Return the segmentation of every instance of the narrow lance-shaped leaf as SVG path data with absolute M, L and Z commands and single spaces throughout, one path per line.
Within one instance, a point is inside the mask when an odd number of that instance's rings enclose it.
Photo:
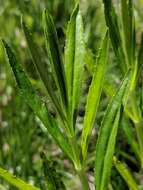
M 54 74 L 53 75 L 57 86 L 59 90 L 60 96 L 62 100 L 64 105 L 67 106 L 68 102 L 67 93 L 67 86 L 65 76 L 65 72 L 63 64 L 62 57 L 60 49 L 57 35 L 53 20 L 51 16 L 48 11 L 44 10 L 43 13 L 43 22 L 44 32 L 45 36 L 46 44 L 47 49 L 50 62 Z
M 113 5 L 112 0 L 103 0 L 104 5 L 105 17 L 106 23 L 109 28 L 109 32 L 113 48 L 114 51 L 117 58 L 117 60 L 121 69 L 124 73 L 126 72 L 127 64 L 127 63 L 125 59 L 125 55 L 123 50 L 123 46 L 121 38 L 120 30 L 118 21 L 114 6 Z
M 113 158 L 113 163 L 115 167 L 125 181 L 128 186 L 130 190 L 137 190 L 139 189 L 133 177 L 130 172 L 124 164 L 119 161 L 118 161 L 116 157 Z
M 75 34 L 76 28 L 76 17 L 78 13 L 79 9 L 79 5 L 77 4 L 72 14 L 69 22 L 67 28 L 66 36 L 65 53 L 65 68 L 67 84 L 68 91 L 69 105 L 70 112 L 72 108 L 72 100 L 73 86 L 74 70 L 74 66 L 75 50 L 75 44 L 76 32 Z
M 133 7 L 133 1 L 131 0 L 122 0 L 121 3 L 122 20 L 123 26 L 124 42 L 125 48 L 128 64 L 129 65 L 130 65 L 134 64 L 135 56 L 135 26 L 134 22 Z
M 18 178 L 14 175 L 12 174 L 8 171 L 2 168 L 0 168 L 0 177 L 4 179 L 12 185 L 18 188 L 18 189 L 25 190 L 40 190 L 40 188 L 38 188 L 29 184 Z
M 108 185 L 108 181 L 110 176 L 112 165 L 112 161 L 115 148 L 116 138 L 119 124 L 120 114 L 120 110 L 122 111 L 122 108 L 121 110 L 119 106 L 119 108 L 115 116 L 115 118 L 111 132 L 111 134 L 110 134 L 107 146 L 106 150 L 107 148 L 104 158 L 104 162 L 103 166 L 102 175 L 100 187 L 100 190 L 105 190 Z
M 81 14 L 79 9 L 79 11 L 76 18 L 76 23 L 75 40 L 75 55 L 74 64 L 74 68 L 73 77 L 74 75 L 73 82 L 73 93 L 72 98 L 73 96 L 72 103 L 72 109 L 73 113 L 77 110 L 81 93 L 82 82 L 84 71 L 84 67 L 85 49 L 84 37 L 83 28 L 83 23 Z
M 109 139 L 111 133 L 113 128 L 113 123 L 116 116 L 117 112 L 121 105 L 123 100 L 126 96 L 126 92 L 128 92 L 130 84 L 130 79 L 131 73 L 129 72 L 125 77 L 119 89 L 108 106 L 104 117 L 99 130 L 99 135 L 97 141 L 96 148 L 95 167 L 95 176 L 96 188 L 97 190 L 101 190 L 101 183 L 103 171 L 104 161 L 107 150 L 107 146 Z
M 9 46 L 4 40 L 3 42 L 4 46 L 11 66 L 17 82 L 19 89 L 20 87 L 21 94 L 23 98 L 31 108 L 35 114 L 36 114 L 46 127 L 47 127 L 48 131 L 60 147 L 69 157 L 71 160 L 73 157 L 69 143 L 68 145 L 68 141 L 67 139 L 62 133 L 58 127 L 56 122 L 49 113 L 46 106 L 45 105 L 41 100 L 39 96 L 36 93 L 31 84 L 31 83 L 23 70 L 21 66 L 18 62 L 15 56 L 15 55 Z
M 89 137 L 90 137 L 92 129 L 93 128 L 97 110 L 99 103 L 102 89 L 104 76 L 105 74 L 105 70 L 107 61 L 108 45 L 109 37 L 107 32 L 104 38 L 102 43 L 101 48 L 97 57 L 96 64 L 96 66 L 94 70 L 93 77 L 89 90 L 88 94 L 86 107 L 84 119 L 84 124 L 82 132 L 82 137 L 81 141 L 82 153 L 84 159 L 85 159 L 87 151 Z
M 35 42 L 32 35 L 29 30 L 26 26 L 23 20 L 22 19 L 22 24 L 24 32 L 29 48 L 30 52 L 32 56 L 33 61 L 36 67 L 43 82 L 48 92 L 49 96 L 51 100 L 55 106 L 55 107 L 62 119 L 66 119 L 62 111 L 61 113 L 61 107 L 59 103 L 59 101 L 56 94 L 52 83 L 55 81 L 52 81 L 52 75 L 49 71 L 49 65 L 44 61 L 42 56 L 43 54 L 42 50 Z

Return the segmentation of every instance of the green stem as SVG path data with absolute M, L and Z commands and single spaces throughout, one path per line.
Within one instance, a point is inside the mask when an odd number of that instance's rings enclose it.
M 77 171 L 77 173 L 81 182 L 82 186 L 82 190 L 90 190 L 89 183 L 88 184 L 88 179 L 84 170 L 79 170 L 81 171 Z

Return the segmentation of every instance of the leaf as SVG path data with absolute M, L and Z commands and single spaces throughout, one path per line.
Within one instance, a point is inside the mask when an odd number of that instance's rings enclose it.
M 48 11 L 44 10 L 43 13 L 43 25 L 45 37 L 47 50 L 49 58 L 53 73 L 54 78 L 57 86 L 59 90 L 61 99 L 64 105 L 66 106 L 68 105 L 67 90 L 67 86 L 65 76 L 65 72 L 62 59 L 62 55 L 61 54 L 56 31 L 53 21 L 52 17 L 51 16 Z
M 55 167 L 53 162 L 47 159 L 45 155 L 42 153 L 41 155 L 43 164 L 43 168 L 44 172 L 45 180 L 47 184 L 48 190 L 66 190 L 66 188 L 63 182 L 62 182 L 60 174 L 56 171 Z
M 112 165 L 112 161 L 115 148 L 116 138 L 119 124 L 120 114 L 120 107 L 117 111 L 113 125 L 111 133 L 109 137 L 108 143 L 107 146 L 106 155 L 105 153 L 104 160 L 103 170 L 102 177 L 100 187 L 101 190 L 103 190 L 107 187 L 109 178 L 110 176 Z
M 31 108 L 33 111 L 39 118 L 46 127 L 47 127 L 48 131 L 63 151 L 64 152 L 68 155 L 71 160 L 73 157 L 72 153 L 71 148 L 66 137 L 65 136 L 58 127 L 56 122 L 49 113 L 46 106 L 45 105 L 41 100 L 39 96 L 37 95 L 28 78 L 22 68 L 20 64 L 18 63 L 14 53 L 13 52 L 9 46 L 4 40 L 3 43 L 12 69 L 14 74 L 19 88 L 20 88 L 21 94 L 23 98 Z
M 48 92 L 49 96 L 51 100 L 55 106 L 56 109 L 63 120 L 65 120 L 65 116 L 63 112 L 61 111 L 61 107 L 58 101 L 59 101 L 54 91 L 55 91 L 53 87 L 53 82 L 51 77 L 51 73 L 49 71 L 48 65 L 43 58 L 43 53 L 41 48 L 37 46 L 37 45 L 33 39 L 33 37 L 29 30 L 26 26 L 23 20 L 22 19 L 22 24 L 24 33 L 27 41 L 32 58 L 35 65 L 44 84 Z
M 108 44 L 109 39 L 108 32 L 107 32 L 104 38 L 102 43 L 101 48 L 97 57 L 98 57 L 96 61 L 96 68 L 94 69 L 93 78 L 89 89 L 86 106 L 84 120 L 84 124 L 82 132 L 82 137 L 81 141 L 82 153 L 84 159 L 85 159 L 87 152 L 88 143 L 94 123 L 100 99 L 102 89 L 104 76 L 105 74 L 105 70 L 107 62 Z
M 70 112 L 72 108 L 72 101 L 73 87 L 74 71 L 74 66 L 75 50 L 75 44 L 76 32 L 75 34 L 76 28 L 76 18 L 79 10 L 79 6 L 77 3 L 73 11 L 69 22 L 68 23 L 66 35 L 65 53 L 65 68 L 67 84 L 68 91 L 68 95 L 70 107 Z
M 107 186 L 107 180 L 106 182 L 105 177 L 103 178 L 105 170 L 103 170 L 105 166 L 105 163 L 106 155 L 108 152 L 110 147 L 107 146 L 108 143 L 110 139 L 114 125 L 113 124 L 116 119 L 117 113 L 122 103 L 122 102 L 126 96 L 127 91 L 128 93 L 130 82 L 129 84 L 131 72 L 128 72 L 123 81 L 119 89 L 115 95 L 112 99 L 108 106 L 104 117 L 102 121 L 101 126 L 99 130 L 99 135 L 97 141 L 96 148 L 95 167 L 95 175 L 96 189 L 99 190 L 103 190 L 100 188 L 104 186 L 105 189 L 104 182 Z M 102 182 L 104 184 L 101 186 Z M 105 180 L 105 182 L 103 181 L 101 180 Z M 109 175 L 108 173 L 107 178 Z
M 136 156 L 140 161 L 140 157 L 139 146 L 135 139 L 134 138 L 134 130 L 133 130 L 131 125 L 130 124 L 129 119 L 125 117 L 123 117 L 122 123 L 122 127 L 123 129 L 128 142 L 131 147 L 133 151 L 136 155 Z
M 103 0 L 104 6 L 104 10 L 106 23 L 109 28 L 109 32 L 111 41 L 112 43 L 113 49 L 117 58 L 117 60 L 122 71 L 125 73 L 126 71 L 127 66 L 128 66 L 126 61 L 125 58 L 124 52 L 123 50 L 123 46 L 121 38 L 120 30 L 118 21 L 117 16 L 115 10 L 115 9 L 111 0 Z
M 0 177 L 1 177 L 11 184 L 12 185 L 18 188 L 18 189 L 25 190 L 40 190 L 40 188 L 38 188 L 29 184 L 18 178 L 14 175 L 7 171 L 8 170 L 2 169 L 0 166 Z
M 82 17 L 80 11 L 80 9 L 77 15 L 76 20 L 76 21 L 75 42 L 75 52 L 74 67 L 74 71 L 73 88 L 73 94 L 72 107 L 73 113 L 77 110 L 81 93 L 82 83 L 83 76 L 84 72 L 84 67 L 85 49 L 84 37 L 83 24 Z
M 133 1 L 131 0 L 122 0 L 121 3 L 122 20 L 123 28 L 124 40 L 126 53 L 128 64 L 129 65 L 133 65 L 135 60 L 135 27 L 133 11 Z
M 134 179 L 129 171 L 125 165 L 119 161 L 118 161 L 116 157 L 113 158 L 113 163 L 115 167 L 125 181 L 128 186 L 130 190 L 138 190 L 138 187 Z

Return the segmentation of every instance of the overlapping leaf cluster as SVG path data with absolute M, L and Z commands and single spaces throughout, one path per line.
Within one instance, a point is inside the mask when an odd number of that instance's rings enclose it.
M 22 96 L 33 111 L 37 115 L 57 144 L 71 161 L 82 183 L 83 190 L 89 190 L 90 188 L 86 174 L 86 161 L 87 157 L 89 141 L 94 125 L 103 88 L 108 96 L 112 96 L 101 123 L 95 149 L 95 182 L 96 190 L 104 190 L 108 187 L 116 141 L 118 129 L 124 110 L 127 116 L 136 124 L 139 144 L 135 141 L 134 147 L 142 163 L 143 143 L 140 132 L 141 132 L 141 110 L 137 108 L 137 101 L 134 92 L 136 88 L 141 69 L 142 57 L 142 52 L 143 46 L 142 44 L 137 58 L 135 51 L 135 31 L 133 11 L 133 4 L 131 0 L 121 0 L 122 26 L 122 31 L 119 27 L 120 23 L 117 17 L 115 9 L 111 0 L 104 0 L 105 18 L 108 29 L 104 37 L 94 65 L 92 71 L 92 78 L 87 97 L 82 132 L 80 138 L 77 140 L 76 131 L 76 122 L 78 115 L 78 110 L 82 93 L 82 87 L 84 76 L 84 69 L 86 64 L 86 60 L 88 49 L 85 43 L 84 30 L 82 16 L 79 8 L 79 4 L 76 4 L 67 26 L 66 39 L 64 52 L 61 51 L 55 26 L 52 18 L 48 11 L 44 9 L 42 21 L 44 32 L 48 64 L 42 59 L 42 49 L 36 43 L 30 31 L 22 18 L 22 25 L 25 36 L 33 62 L 48 93 L 48 97 L 52 103 L 55 113 L 55 117 L 50 113 L 49 109 L 33 87 L 29 78 L 16 58 L 15 54 L 9 45 L 4 40 L 3 42 L 10 65 L 12 69 Z M 105 74 L 108 58 L 109 37 L 123 76 L 123 81 L 118 89 L 114 89 L 106 79 Z M 57 180 L 54 181 L 54 174 L 56 177 L 56 172 L 44 156 L 45 178 L 48 184 L 47 188 L 53 190 L 57 188 Z M 132 189 L 138 189 L 136 184 L 126 168 L 114 158 L 114 164 L 119 172 L 127 182 L 128 186 Z M 9 174 L 4 175 L 3 169 L 0 175 L 12 184 L 19 188 L 19 183 L 25 183 L 17 179 L 14 181 L 11 180 L 12 176 Z M 66 188 L 65 187 L 61 181 L 62 188 Z M 90 60 L 94 63 L 89 54 Z M 34 187 L 29 187 L 29 189 L 34 189 Z

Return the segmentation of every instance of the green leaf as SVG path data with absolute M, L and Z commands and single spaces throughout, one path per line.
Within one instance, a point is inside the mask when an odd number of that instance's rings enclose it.
M 65 119 L 64 113 L 61 111 L 61 107 L 59 103 L 59 101 L 56 94 L 55 95 L 55 91 L 53 87 L 52 75 L 51 74 L 49 71 L 49 66 L 45 61 L 43 58 L 43 54 L 42 50 L 35 42 L 31 33 L 27 27 L 26 26 L 23 20 L 22 22 L 23 30 L 27 41 L 32 58 L 35 65 L 44 84 L 48 92 L 49 96 L 51 100 L 55 106 L 55 107 L 62 119 Z
M 36 114 L 46 127 L 47 127 L 48 131 L 60 147 L 69 157 L 72 160 L 73 157 L 70 145 L 69 146 L 68 141 L 66 137 L 61 131 L 58 127 L 56 122 L 49 113 L 46 106 L 45 105 L 41 100 L 39 96 L 37 95 L 28 78 L 23 70 L 21 66 L 18 62 L 15 56 L 15 55 L 9 46 L 4 40 L 3 43 L 12 69 L 14 74 L 19 88 L 20 88 L 21 94 L 23 98 L 31 108 L 35 114 Z
M 49 161 L 43 153 L 41 155 L 43 164 L 43 168 L 44 172 L 45 180 L 47 184 L 48 190 L 66 190 L 66 188 L 63 182 L 62 182 L 60 174 L 56 171 L 54 164 L 50 159 Z
M 115 167 L 125 181 L 128 186 L 130 190 L 138 190 L 138 187 L 133 177 L 130 172 L 124 164 L 119 161 L 118 161 L 116 157 L 113 158 L 113 163 Z
M 109 32 L 111 41 L 112 43 L 113 49 L 117 58 L 117 60 L 121 69 L 124 73 L 126 72 L 127 64 L 126 60 L 125 59 L 125 55 L 123 50 L 123 46 L 121 38 L 120 30 L 118 21 L 116 11 L 115 13 L 115 9 L 113 5 L 112 0 L 103 0 L 104 6 L 105 17 L 106 23 L 109 28 Z
M 124 42 L 125 48 L 128 64 L 128 65 L 132 65 L 134 64 L 135 56 L 135 27 L 133 11 L 133 1 L 131 0 L 122 0 L 121 3 L 122 20 L 123 26 Z
M 76 18 L 76 23 L 75 40 L 75 53 L 74 64 L 74 68 L 73 89 L 73 94 L 72 107 L 73 113 L 77 110 L 80 98 L 82 85 L 82 81 L 84 73 L 84 67 L 85 49 L 84 36 L 83 23 L 81 14 L 79 9 L 79 11 Z
M 73 126 L 75 123 L 76 115 L 79 103 L 81 93 L 82 83 L 84 72 L 84 70 L 85 50 L 84 36 L 83 29 L 83 24 L 82 17 L 80 12 L 78 3 L 77 2 L 74 9 L 67 27 L 66 37 L 65 54 L 65 65 L 67 85 L 68 89 L 69 105 L 69 110 L 71 125 Z
M 76 18 L 79 10 L 79 6 L 80 5 L 76 4 L 75 9 L 74 9 L 69 22 L 68 23 L 66 35 L 65 53 L 65 68 L 67 84 L 68 92 L 69 104 L 70 112 L 72 108 L 72 101 L 73 87 L 74 71 L 74 67 L 75 51 L 75 44 L 76 32 L 75 34 L 76 28 Z
M 66 106 L 68 105 L 67 90 L 67 86 L 65 76 L 65 72 L 60 49 L 57 35 L 53 20 L 51 16 L 48 11 L 44 10 L 43 13 L 43 24 L 45 37 L 47 50 L 50 62 L 52 68 L 53 74 L 57 87 L 58 87 L 61 99 L 64 105 Z
M 96 66 L 94 70 L 93 77 L 89 90 L 88 94 L 86 107 L 85 112 L 84 120 L 84 124 L 82 132 L 82 137 L 81 141 L 82 153 L 84 159 L 85 159 L 87 152 L 87 150 L 89 138 L 91 134 L 92 128 L 93 128 L 96 115 L 98 106 L 99 104 L 101 94 L 103 83 L 105 72 L 106 65 L 107 61 L 108 45 L 109 37 L 107 32 L 104 38 L 102 43 L 101 48 L 97 57 L 96 64 Z
M 0 166 L 0 177 L 4 179 L 12 185 L 18 188 L 18 189 L 25 190 L 40 190 L 40 188 L 38 188 L 29 184 L 18 178 L 14 175 L 12 174 L 8 171 L 4 169 L 3 170 Z
M 106 190 L 100 188 L 106 188 L 107 183 L 107 179 L 110 174 L 109 174 L 104 177 L 104 172 L 106 172 L 106 165 L 105 165 L 107 157 L 106 155 L 107 155 L 110 148 L 110 147 L 107 146 L 110 141 L 110 138 L 112 134 L 112 131 L 116 125 L 115 126 L 113 125 L 117 122 L 115 118 L 117 117 L 118 110 L 119 110 L 121 105 L 123 101 L 126 96 L 127 91 L 128 92 L 130 84 L 130 78 L 131 74 L 129 71 L 125 77 L 119 89 L 115 95 L 112 99 L 108 106 L 104 117 L 102 121 L 101 126 L 99 130 L 99 135 L 97 141 L 96 148 L 95 167 L 95 175 L 96 189 L 99 190 Z M 100 185 L 103 184 L 102 186 Z M 106 184 L 105 186 L 103 185 Z
M 140 157 L 139 146 L 134 137 L 134 131 L 130 123 L 128 118 L 124 117 L 123 118 L 122 123 L 122 127 L 123 129 L 128 142 L 131 147 L 133 151 L 136 155 L 136 156 L 138 159 L 139 161 L 140 159 Z
M 117 111 L 113 125 L 110 136 L 109 135 L 108 145 L 107 143 L 107 148 L 104 158 L 104 163 L 102 172 L 102 177 L 100 187 L 101 190 L 107 189 L 106 188 L 108 185 L 108 181 L 110 176 L 112 165 L 112 161 L 115 148 L 116 138 L 119 124 L 120 114 L 120 107 Z

